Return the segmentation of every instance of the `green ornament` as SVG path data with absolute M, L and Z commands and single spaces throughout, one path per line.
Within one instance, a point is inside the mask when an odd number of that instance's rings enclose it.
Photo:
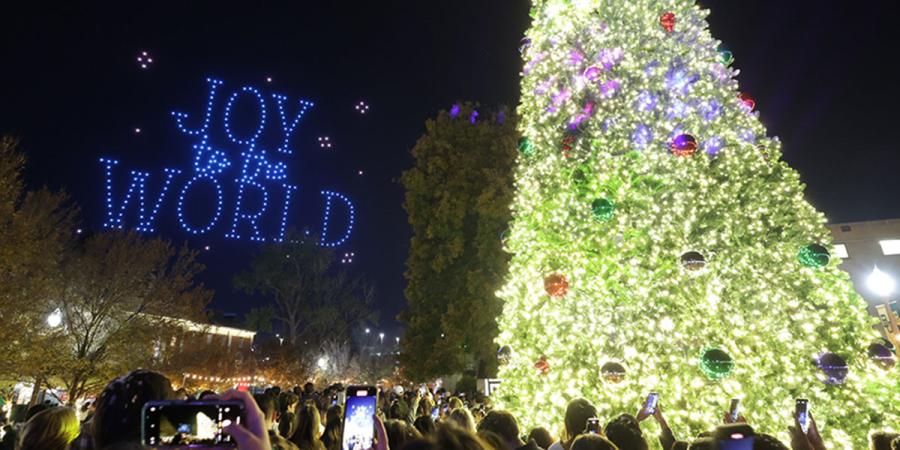
M 616 207 L 614 203 L 610 200 L 601 198 L 593 201 L 591 206 L 594 218 L 600 221 L 606 221 L 612 218 L 614 215 Z
M 720 50 L 719 53 L 720 59 L 722 63 L 726 66 L 730 66 L 734 61 L 734 57 L 732 52 L 727 50 Z
M 716 380 L 724 378 L 728 376 L 732 373 L 734 366 L 734 360 L 724 351 L 717 348 L 711 348 L 704 351 L 701 357 L 700 364 L 700 368 L 707 377 L 712 380 Z
M 830 260 L 830 255 L 827 248 L 819 244 L 814 243 L 806 246 L 801 249 L 798 254 L 798 261 L 804 266 L 812 268 L 821 268 L 827 266 Z
M 519 139 L 517 146 L 519 152 L 526 156 L 531 156 L 534 152 L 534 146 L 528 137 L 523 137 Z

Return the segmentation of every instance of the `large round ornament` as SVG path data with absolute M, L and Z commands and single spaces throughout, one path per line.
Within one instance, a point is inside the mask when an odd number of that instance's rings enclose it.
M 754 99 L 747 93 L 743 93 L 738 96 L 740 100 L 744 106 L 748 111 L 752 111 L 756 108 L 756 103 Z
M 565 296 L 567 293 L 569 285 L 567 278 L 562 274 L 558 273 L 554 273 L 544 278 L 544 287 L 546 292 L 552 297 L 556 298 Z
M 816 361 L 817 367 L 821 370 L 820 379 L 825 383 L 831 385 L 839 385 L 845 382 L 849 372 L 849 368 L 844 358 L 834 353 L 829 352 L 821 355 Z
M 531 156 L 534 152 L 534 145 L 528 137 L 523 137 L 518 140 L 517 147 L 519 152 L 526 156 Z
M 601 375 L 605 381 L 616 384 L 622 382 L 626 376 L 626 370 L 623 365 L 617 362 L 612 362 L 612 361 L 604 364 L 601 369 Z
M 870 360 L 875 364 L 885 370 L 891 370 L 896 364 L 896 358 L 892 351 L 885 345 L 881 343 L 874 343 L 869 345 L 867 353 Z
M 676 24 L 676 15 L 672 12 L 666 12 L 660 16 L 659 21 L 660 24 L 666 32 L 673 32 Z
M 531 39 L 527 37 L 523 37 L 520 41 L 518 49 L 520 53 L 524 55 L 530 47 L 532 43 Z
M 730 355 L 722 349 L 716 348 L 709 348 L 702 353 L 700 361 L 700 368 L 707 377 L 712 380 L 716 380 L 724 378 L 730 375 L 734 367 L 734 362 Z
M 673 139 L 673 140 L 670 144 L 670 150 L 673 155 L 681 157 L 691 156 L 691 155 L 695 154 L 698 148 L 698 144 L 696 138 L 689 134 L 681 134 Z
M 695 251 L 690 251 L 681 255 L 680 260 L 682 267 L 691 272 L 696 272 L 700 271 L 704 269 L 706 265 L 706 261 L 704 256 L 700 253 Z
M 508 345 L 503 345 L 498 351 L 497 357 L 499 365 L 504 366 L 509 364 L 512 358 L 513 354 L 512 348 Z
M 551 368 L 547 360 L 546 356 L 541 356 L 538 360 L 534 365 L 534 366 L 538 371 L 541 375 L 547 375 L 550 371 Z
M 602 69 L 598 66 L 590 66 L 584 70 L 583 75 L 584 78 L 591 83 L 596 82 L 600 79 L 602 73 Z
M 594 199 L 591 205 L 592 213 L 595 219 L 599 221 L 607 221 L 614 217 L 616 207 L 613 201 L 604 198 Z
M 719 53 L 720 61 L 726 66 L 727 66 L 731 65 L 734 61 L 734 56 L 732 52 L 727 50 L 720 50 Z
M 821 268 L 827 266 L 830 260 L 830 255 L 828 249 L 822 245 L 813 243 L 806 246 L 801 249 L 798 254 L 798 261 L 804 266 L 812 268 Z

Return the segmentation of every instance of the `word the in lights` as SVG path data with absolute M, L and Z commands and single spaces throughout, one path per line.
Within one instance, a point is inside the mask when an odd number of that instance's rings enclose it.
M 876 265 L 866 281 L 867 287 L 879 296 L 885 298 L 889 296 L 894 292 L 895 286 L 895 281 L 887 274 L 881 271 Z
M 177 129 L 191 139 L 192 157 L 189 169 L 164 168 L 161 177 L 142 170 L 120 171 L 118 159 L 100 158 L 105 174 L 105 227 L 121 229 L 128 227 L 141 232 L 156 232 L 156 220 L 164 208 L 174 209 L 181 229 L 193 235 L 204 235 L 219 229 L 226 238 L 263 242 L 282 241 L 289 225 L 291 201 L 299 187 L 289 180 L 287 156 L 295 153 L 290 143 L 301 120 L 314 103 L 304 100 L 292 102 L 285 95 L 265 92 L 250 85 L 233 89 L 226 95 L 223 81 L 207 78 L 207 99 L 198 113 L 172 112 Z M 349 240 L 355 219 L 353 202 L 346 195 L 330 190 L 322 190 L 318 193 L 321 200 L 320 245 L 334 248 Z

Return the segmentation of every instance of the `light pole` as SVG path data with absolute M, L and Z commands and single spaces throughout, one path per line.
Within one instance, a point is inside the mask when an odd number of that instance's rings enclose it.
M 382 331 L 381 333 L 379 333 L 380 342 L 383 346 L 383 342 L 385 335 Z

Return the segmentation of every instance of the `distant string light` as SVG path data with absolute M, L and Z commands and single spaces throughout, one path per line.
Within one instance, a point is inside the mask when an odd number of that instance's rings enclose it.
M 365 101 L 361 101 L 355 105 L 355 108 L 357 112 L 363 115 L 367 113 L 369 109 L 369 105 L 364 102 Z
M 321 149 L 322 148 L 331 148 L 332 144 L 329 137 L 327 136 L 322 136 L 318 138 L 318 143 Z
M 139 134 L 140 134 L 142 130 L 140 129 L 142 128 L 134 128 L 134 133 Z
M 343 264 L 348 264 L 353 262 L 353 257 L 354 259 L 355 253 L 353 252 L 345 252 L 341 260 L 342 265 Z
M 147 51 L 142 51 L 137 57 L 137 61 L 141 69 L 148 69 L 153 63 L 153 59 Z

